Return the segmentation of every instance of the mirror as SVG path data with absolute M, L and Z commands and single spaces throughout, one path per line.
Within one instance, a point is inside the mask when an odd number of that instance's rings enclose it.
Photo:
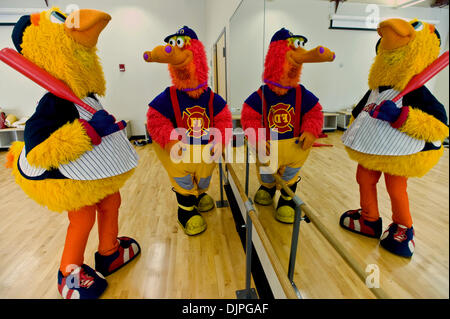
M 415 229 L 421 229 L 422 235 L 417 234 L 417 250 L 410 260 L 392 254 L 379 245 L 379 240 L 358 235 L 347 231 L 339 226 L 339 218 L 346 210 L 359 208 L 359 188 L 355 178 L 357 163 L 350 159 L 341 140 L 343 132 L 348 126 L 349 113 L 368 90 L 367 81 L 370 69 L 375 57 L 375 45 L 380 37 L 375 30 L 379 21 L 392 17 L 399 17 L 409 21 L 415 18 L 436 24 L 441 37 L 441 54 L 448 45 L 448 9 L 432 8 L 427 4 L 402 8 L 389 6 L 387 1 L 352 1 L 340 2 L 336 11 L 336 3 L 327 1 L 265 0 L 264 56 L 275 32 L 284 27 L 296 35 L 304 35 L 308 40 L 304 49 L 309 50 L 321 45 L 336 53 L 335 61 L 327 63 L 304 63 L 299 83 L 318 98 L 323 109 L 324 121 L 323 134 L 315 143 L 326 144 L 313 147 L 300 172 L 301 180 L 295 192 L 313 211 L 337 242 L 341 243 L 367 274 L 368 286 L 377 284 L 393 298 L 448 297 L 448 273 L 443 265 L 447 260 L 448 239 L 433 231 L 435 223 L 426 212 L 435 211 L 437 216 L 448 216 L 448 183 L 430 186 L 434 176 L 448 172 L 448 151 L 426 176 L 419 179 L 408 179 L 409 202 Z M 374 298 L 365 283 L 361 281 L 318 231 L 314 224 L 301 222 L 298 248 L 293 280 L 304 298 Z M 261 221 L 283 265 L 288 269 L 292 230 L 292 224 L 283 224 L 272 218 L 280 192 L 276 193 L 273 206 L 258 207 Z M 378 190 L 378 203 L 383 222 L 383 232 L 392 221 L 391 201 L 384 182 L 380 180 Z M 448 89 L 440 89 L 447 81 L 443 71 L 425 85 L 444 104 L 448 112 Z M 423 201 L 424 196 L 418 193 L 440 193 L 434 202 Z M 250 195 L 253 199 L 257 182 L 255 175 L 250 174 Z M 420 265 L 423 261 L 430 267 L 425 270 Z M 439 249 L 432 242 L 444 243 Z
M 268 53 L 272 37 L 283 27 L 297 35 L 305 36 L 304 50 L 309 51 L 322 47 L 336 53 L 335 59 L 324 63 L 303 63 L 299 83 L 308 91 L 319 99 L 324 119 L 322 131 L 298 173 L 301 179 L 295 192 L 313 211 L 336 241 L 343 245 L 372 281 L 367 285 L 355 273 L 312 223 L 301 222 L 292 280 L 303 298 L 375 298 L 367 286 L 379 284 L 393 298 L 441 297 L 449 295 L 444 291 L 449 278 L 446 274 L 444 283 L 440 283 L 435 271 L 441 274 L 447 273 L 443 266 L 449 260 L 443 250 L 435 248 L 431 251 L 424 251 L 433 246 L 433 240 L 444 243 L 442 249 L 448 247 L 448 238 L 432 231 L 434 223 L 423 212 L 439 211 L 439 216 L 448 216 L 448 185 L 444 180 L 440 185 L 445 191 L 436 191 L 436 184 L 429 188 L 424 186 L 440 174 L 448 174 L 448 163 L 443 158 L 424 178 L 408 180 L 408 191 L 415 224 L 426 232 L 420 238 L 422 250 L 411 259 L 405 259 L 392 254 L 379 246 L 379 240 L 356 235 L 345 230 L 339 226 L 339 218 L 345 211 L 359 207 L 359 188 L 355 178 L 357 163 L 350 159 L 341 140 L 344 131 L 348 128 L 351 111 L 368 90 L 367 80 L 370 68 L 376 55 L 375 47 L 379 37 L 376 29 L 379 22 L 390 17 L 397 17 L 409 20 L 416 18 L 436 24 L 442 40 L 441 53 L 448 47 L 448 10 L 418 6 L 396 8 L 385 1 L 349 1 L 337 3 L 328 1 L 265 0 L 263 5 L 259 1 L 243 0 L 230 21 L 230 46 L 229 66 L 230 89 L 228 93 L 228 101 L 233 113 L 235 130 L 240 131 L 242 106 L 245 100 L 261 86 L 270 82 L 264 76 L 264 62 Z M 273 203 L 266 206 L 255 204 L 259 218 L 287 274 L 291 252 L 293 224 L 280 222 L 276 217 L 280 193 L 278 189 L 273 198 Z M 249 177 L 246 181 L 245 147 L 237 140 L 232 164 L 241 184 L 248 192 L 248 197 L 255 203 L 255 196 L 260 186 L 254 156 L 250 155 Z M 444 104 L 448 114 L 448 76 L 443 72 L 427 83 L 428 89 Z M 390 199 L 384 183 L 380 181 L 378 191 L 379 210 L 384 221 L 383 230 L 387 228 L 392 219 Z M 423 201 L 423 192 L 439 194 L 435 202 Z M 419 270 L 419 262 L 426 259 L 430 266 L 428 270 Z M 271 92 L 265 90 L 264 95 L 269 101 Z M 443 156 L 448 158 L 448 150 Z M 414 275 L 421 272 L 420 278 Z
M 229 65 L 229 92 L 227 101 L 231 109 L 233 116 L 233 125 L 235 133 L 238 137 L 235 143 L 236 147 L 232 148 L 232 158 L 230 159 L 242 186 L 245 187 L 245 176 L 246 164 L 245 166 L 246 150 L 242 140 L 241 111 L 243 103 L 249 95 L 260 86 L 260 80 L 263 68 L 263 62 L 264 54 L 263 50 L 264 2 L 256 0 L 243 0 L 230 19 Z M 249 194 L 253 194 L 255 190 L 252 187 Z M 250 187 L 255 186 L 251 183 Z M 254 176 L 254 172 L 250 175 Z

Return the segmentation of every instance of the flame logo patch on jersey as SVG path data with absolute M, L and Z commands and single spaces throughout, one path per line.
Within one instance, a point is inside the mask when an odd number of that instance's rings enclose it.
M 293 130 L 294 126 L 294 109 L 291 105 L 282 103 L 278 103 L 278 104 L 271 106 L 268 116 L 269 127 L 274 131 L 282 134 Z
M 200 138 L 203 136 L 208 134 L 210 126 L 210 120 L 207 114 L 205 109 L 199 106 L 195 106 L 186 109 L 183 113 L 182 120 L 184 125 L 187 130 L 187 135 L 191 137 Z

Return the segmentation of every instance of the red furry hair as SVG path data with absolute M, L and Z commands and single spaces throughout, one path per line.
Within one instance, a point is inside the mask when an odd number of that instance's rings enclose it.
M 172 123 L 168 118 L 164 116 L 154 108 L 150 107 L 147 112 L 147 129 L 149 134 L 151 138 L 163 148 L 164 148 L 166 144 L 170 141 L 170 135 L 174 127 Z
M 193 60 L 186 66 L 182 68 L 176 68 L 169 64 L 169 70 L 172 80 L 173 85 L 178 89 L 194 88 L 203 83 L 208 82 L 208 73 L 209 69 L 207 63 L 207 59 L 205 49 L 201 41 L 194 39 L 189 39 L 190 43 L 185 45 L 185 50 L 189 50 L 193 52 Z M 207 87 L 206 86 L 198 90 L 186 92 L 193 97 L 197 97 L 201 95 Z
M 286 53 L 291 49 L 288 44 L 288 40 L 280 40 L 271 43 L 265 58 L 265 65 L 263 77 L 263 81 L 267 80 L 278 83 L 284 86 L 296 86 L 299 80 L 301 69 L 290 64 L 286 59 Z M 268 83 L 269 89 L 280 95 L 287 93 L 287 89 L 280 88 Z

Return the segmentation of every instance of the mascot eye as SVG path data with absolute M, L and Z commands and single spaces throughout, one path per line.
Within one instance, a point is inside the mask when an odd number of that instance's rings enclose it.
M 301 39 L 295 39 L 293 44 L 294 46 L 294 48 L 298 48 L 299 47 L 304 46 L 303 40 L 302 42 Z
M 66 17 L 62 14 L 56 11 L 53 11 L 50 16 L 50 21 L 54 23 L 60 24 L 65 23 L 66 19 Z
M 300 36 L 296 38 L 294 38 L 293 44 L 292 44 L 295 49 L 299 47 L 304 47 L 308 40 L 304 36 Z
M 171 38 L 169 41 L 169 43 L 171 46 L 175 46 L 176 42 L 175 38 Z
M 418 21 L 416 23 L 415 21 L 412 25 L 416 31 L 420 31 L 422 30 L 424 26 L 422 22 Z
M 176 41 L 177 46 L 180 48 L 181 48 L 184 46 L 184 42 L 185 43 L 183 38 L 182 37 L 178 37 Z

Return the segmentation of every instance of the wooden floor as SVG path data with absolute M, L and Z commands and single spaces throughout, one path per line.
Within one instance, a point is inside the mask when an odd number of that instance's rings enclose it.
M 122 190 L 123 202 L 120 215 L 120 235 L 128 235 L 137 239 L 142 246 L 142 254 L 138 259 L 108 278 L 109 286 L 102 298 L 235 298 L 235 291 L 244 288 L 245 257 L 230 211 L 226 209 L 217 209 L 204 215 L 208 224 L 207 232 L 195 237 L 187 237 L 176 223 L 176 201 L 165 172 L 156 157 L 151 145 L 136 148 L 141 158 L 136 172 Z M 336 132 L 318 142 L 335 144 L 333 147 L 314 148 L 301 173 L 302 179 L 296 192 L 317 214 L 326 226 L 345 246 L 364 268 L 369 264 L 376 264 L 380 270 L 381 287 L 393 298 L 449 298 L 449 158 L 448 149 L 437 166 L 423 178 L 409 180 L 409 194 L 416 235 L 416 252 L 411 260 L 395 256 L 378 246 L 378 240 L 362 237 L 343 230 L 338 226 L 339 217 L 345 210 L 359 208 L 358 186 L 355 181 L 356 164 L 349 159 L 339 139 L 342 133 Z M 59 298 L 56 286 L 56 277 L 68 222 L 66 214 L 54 213 L 32 202 L 14 182 L 8 170 L 0 168 L 0 187 L 2 207 L 0 214 L 0 298 Z M 368 289 L 313 226 L 302 221 L 294 280 L 304 298 L 374 298 Z M 287 271 L 292 226 L 277 222 L 273 217 L 273 209 L 257 206 L 262 223 L 282 263 Z M 386 228 L 390 222 L 390 202 L 382 179 L 379 184 L 379 205 Z M 93 267 L 97 241 L 97 230 L 94 226 L 86 249 L 85 262 Z M 258 187 L 254 167 L 252 165 L 249 194 L 252 198 Z M 217 200 L 219 191 L 217 169 L 209 193 Z M 244 186 L 244 164 L 233 164 Z M 0 154 L 0 167 L 4 167 L 5 152 Z
M 425 177 L 409 179 L 408 190 L 415 231 L 416 252 L 411 260 L 396 256 L 381 248 L 378 240 L 364 237 L 344 230 L 338 225 L 340 215 L 347 210 L 359 208 L 359 194 L 355 176 L 357 164 L 349 159 L 340 139 L 342 132 L 328 133 L 328 138 L 319 139 L 318 142 L 335 146 L 314 148 L 311 153 L 300 174 L 302 178 L 296 192 L 307 205 L 312 208 L 321 221 L 357 260 L 364 270 L 367 265 L 375 264 L 380 271 L 380 287 L 393 298 L 449 298 L 449 150 L 445 149 L 444 155 L 436 166 Z M 300 234 L 294 280 L 304 298 L 375 298 L 362 282 L 313 225 L 302 222 L 300 228 Z M 274 207 L 267 207 L 256 205 L 261 221 L 287 273 L 292 231 L 292 226 L 277 222 L 274 218 Z M 391 220 L 390 201 L 382 177 L 378 186 L 379 206 L 383 221 L 383 229 L 387 228 Z M 253 197 L 259 186 L 256 176 L 255 165 L 250 165 L 249 197 Z M 241 184 L 245 185 L 245 164 L 233 164 L 234 169 L 241 177 Z M 243 152 L 243 146 L 235 151 Z
M 229 209 L 216 209 L 203 215 L 209 227 L 203 234 L 193 237 L 187 237 L 177 223 L 176 214 L 177 203 L 168 179 L 151 145 L 137 148 L 140 159 L 136 172 L 121 190 L 122 198 L 119 225 L 119 235 L 127 235 L 136 239 L 141 245 L 142 253 L 135 261 L 107 278 L 109 285 L 102 298 L 236 298 L 236 290 L 245 289 L 245 255 L 237 233 L 232 215 Z M 4 168 L 6 152 L 1 152 L 0 157 L 0 188 L 2 208 L 0 212 L 0 298 L 59 298 L 56 280 L 68 222 L 66 213 L 60 214 L 49 211 L 28 198 L 14 182 L 10 172 Z M 98 239 L 97 229 L 95 225 L 90 235 L 85 255 L 85 263 L 94 267 L 94 254 L 97 249 Z M 216 168 L 210 193 L 215 199 L 219 199 L 218 172 Z

